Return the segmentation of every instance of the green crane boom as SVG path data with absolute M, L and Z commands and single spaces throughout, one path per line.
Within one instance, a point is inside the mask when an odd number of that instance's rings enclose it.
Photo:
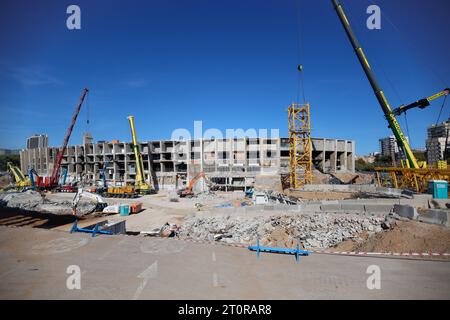
M 358 58 L 370 83 L 378 101 L 388 122 L 389 126 L 393 132 L 399 146 L 405 154 L 407 158 L 407 163 L 410 168 L 420 168 L 417 161 L 401 128 L 384 94 L 377 81 L 369 63 L 352 29 L 340 3 L 336 0 L 332 0 L 332 2 L 340 20 L 353 47 Z

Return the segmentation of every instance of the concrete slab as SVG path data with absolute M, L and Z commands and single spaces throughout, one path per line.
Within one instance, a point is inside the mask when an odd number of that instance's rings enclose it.
M 413 199 L 423 201 L 429 202 L 428 201 L 433 199 L 433 196 L 430 194 L 414 194 L 413 197 Z
M 342 203 L 341 205 L 341 209 L 344 211 L 356 211 L 363 212 L 365 211 L 364 204 L 352 203 Z
M 364 208 L 366 212 L 367 213 L 388 213 L 392 211 L 394 207 L 394 205 L 392 204 L 367 204 L 363 206 L 365 207 Z
M 441 225 L 446 227 L 450 227 L 450 210 L 429 209 L 424 213 L 420 214 L 417 219 L 422 222 L 432 224 Z
M 410 219 L 416 219 L 418 215 L 417 210 L 415 207 L 404 205 L 396 205 L 398 204 L 394 205 L 394 212 L 400 216 L 403 217 Z
M 318 204 L 306 204 L 302 207 L 301 211 L 304 212 L 320 212 L 321 210 L 321 206 Z
M 327 212 L 331 212 L 340 211 L 341 209 L 341 205 L 339 204 L 325 204 L 320 206 L 321 210 L 322 211 Z

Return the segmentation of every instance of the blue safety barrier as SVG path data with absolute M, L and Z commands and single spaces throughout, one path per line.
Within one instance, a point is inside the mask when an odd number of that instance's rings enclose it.
M 307 256 L 312 252 L 310 252 L 306 250 L 300 250 L 299 245 L 300 244 L 297 244 L 296 249 L 288 248 L 279 248 L 260 246 L 259 239 L 257 239 L 257 245 L 255 246 L 248 246 L 248 249 L 252 251 L 256 251 L 258 259 L 260 256 L 260 252 L 276 253 L 281 254 L 288 254 L 295 255 L 296 257 L 296 261 L 299 262 L 300 258 L 300 256 Z
M 79 228 L 77 225 L 77 220 L 75 220 L 70 232 L 71 234 L 75 232 L 79 232 L 92 233 L 92 237 L 95 237 L 97 233 L 98 234 L 101 234 L 112 235 L 113 233 L 109 231 L 99 229 L 99 223 L 95 224 L 95 225 L 92 229 L 84 228 Z

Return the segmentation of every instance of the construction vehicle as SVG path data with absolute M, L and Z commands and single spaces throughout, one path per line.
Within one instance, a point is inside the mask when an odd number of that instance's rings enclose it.
M 33 189 L 37 189 L 38 187 L 36 183 L 36 181 L 40 179 L 39 175 L 38 174 L 35 169 L 31 167 L 28 172 L 28 174 L 31 184 L 31 188 Z M 36 179 L 33 177 L 36 176 Z
M 136 168 L 135 189 L 138 194 L 149 194 L 154 192 L 152 186 L 147 183 L 145 178 L 143 161 L 141 153 L 140 154 L 139 149 L 134 122 L 134 116 L 128 116 L 128 120 L 129 120 L 132 137 L 133 147 L 134 152 L 136 161 Z
M 68 129 L 62 146 L 57 155 L 57 158 L 50 177 L 38 177 L 37 184 L 38 188 L 42 190 L 52 190 L 58 188 L 59 172 L 63 156 L 67 148 L 68 143 L 74 126 L 79 113 L 83 102 L 89 90 L 85 87 L 83 90 L 74 114 L 71 121 L 70 125 Z
M 108 191 L 108 187 L 106 179 L 106 168 L 108 165 L 110 161 L 109 158 L 104 164 L 102 169 L 100 173 L 100 176 L 102 180 L 102 187 L 96 189 L 96 191 L 98 194 L 102 194 Z
M 178 190 L 177 194 L 181 197 L 190 197 L 194 196 L 193 188 L 196 183 L 197 183 L 199 179 L 203 178 L 207 183 L 209 186 L 210 184 L 209 180 L 203 171 L 202 173 L 197 174 L 194 178 L 190 180 L 188 187 L 183 189 Z
M 108 187 L 107 192 L 102 195 L 106 197 L 125 198 L 135 198 L 139 196 L 136 192 L 135 188 L 132 186 L 126 185 L 128 186 L 112 186 Z
M 23 174 L 19 167 L 15 166 L 12 162 L 7 162 L 7 168 L 13 176 L 15 180 L 16 188 L 20 190 L 23 190 L 32 185 L 30 179 Z
M 357 39 L 350 25 L 347 17 L 344 12 L 342 7 L 338 0 L 332 0 L 333 5 L 349 39 L 360 63 L 371 85 L 377 99 L 388 122 L 388 126 L 392 131 L 397 141 L 399 147 L 407 157 L 406 162 L 407 168 L 411 168 L 416 169 L 420 168 L 419 164 L 411 149 L 407 140 L 396 118 L 399 115 L 413 108 L 417 107 L 422 109 L 430 105 L 430 102 L 438 98 L 448 95 L 450 91 L 449 89 L 445 89 L 436 94 L 407 105 L 403 105 L 393 110 L 391 108 L 383 91 L 377 81 L 366 56 Z
M 96 188 L 96 193 L 100 194 L 105 197 L 130 198 L 134 198 L 138 197 L 134 187 L 129 185 L 123 186 L 108 186 L 106 178 L 106 169 L 111 160 L 107 159 L 104 164 L 102 169 L 100 173 L 100 176 L 102 180 L 102 187 Z
M 72 193 L 77 192 L 77 188 L 75 184 L 66 184 L 68 170 L 67 168 L 63 168 L 61 174 L 58 185 L 56 189 L 57 193 L 58 192 Z
M 449 95 L 450 89 L 445 89 L 429 97 L 407 105 L 403 105 L 393 110 L 391 108 L 383 91 L 380 87 L 377 81 L 366 56 L 360 45 L 338 0 L 332 0 L 333 5 L 362 67 L 370 83 L 378 101 L 388 122 L 388 126 L 393 132 L 399 147 L 406 156 L 406 160 L 402 163 L 402 167 L 385 168 L 379 167 L 375 168 L 377 182 L 379 186 L 390 186 L 394 188 L 414 190 L 416 192 L 427 192 L 428 188 L 428 182 L 431 180 L 446 180 L 450 182 L 450 169 L 446 169 L 434 168 L 427 166 L 425 162 L 419 163 L 414 155 L 398 122 L 396 116 L 416 107 L 423 109 L 430 105 L 431 101 Z
M 106 206 L 107 208 L 107 204 L 101 196 L 97 194 L 86 191 L 82 188 L 78 188 L 77 192 L 73 199 L 72 204 L 72 209 L 73 215 L 76 215 L 77 211 L 77 207 L 82 197 L 87 197 L 96 201 L 96 204 L 95 211 L 102 211 Z

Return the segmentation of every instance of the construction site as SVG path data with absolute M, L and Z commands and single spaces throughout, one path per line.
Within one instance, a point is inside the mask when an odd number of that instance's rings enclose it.
M 87 97 L 96 94 L 95 89 L 83 88 L 71 119 L 62 119 L 67 125 L 62 145 L 48 146 L 44 123 L 41 136 L 34 136 L 20 152 L 20 163 L 8 163 L 7 171 L 1 173 L 0 211 L 1 299 L 195 299 L 450 299 L 450 171 L 446 157 L 434 152 L 432 162 L 418 161 L 397 118 L 407 112 L 426 112 L 433 101 L 445 102 L 450 91 L 446 89 L 396 108 L 391 106 L 361 45 L 341 4 L 336 0 L 326 4 L 335 11 L 335 28 L 339 28 L 348 55 L 357 60 L 373 93 L 380 124 L 388 127 L 404 157 L 399 162 L 393 156 L 392 167 L 377 167 L 372 171 L 357 171 L 355 164 L 359 141 L 346 137 L 314 137 L 311 133 L 315 124 L 315 101 L 297 101 L 289 105 L 276 106 L 271 112 L 284 116 L 288 135 L 283 137 L 251 136 L 224 138 L 163 139 L 165 132 L 158 141 L 142 135 L 138 112 L 130 113 L 127 119 L 113 125 L 129 129 L 129 141 L 119 141 L 111 129 L 109 141 L 94 141 L 94 136 L 85 131 L 80 145 L 71 142 Z M 82 289 L 68 291 L 66 267 L 70 265 L 78 265 L 82 275 Z M 382 290 L 372 290 L 366 280 L 372 265 L 380 267 Z M 303 82 L 303 64 L 293 70 Z

